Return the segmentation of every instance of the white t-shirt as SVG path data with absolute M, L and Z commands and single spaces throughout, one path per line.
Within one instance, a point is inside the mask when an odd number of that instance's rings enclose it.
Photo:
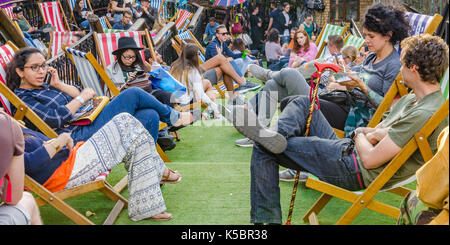
M 189 91 L 178 99 L 182 102 L 188 104 L 192 99 L 196 98 L 196 101 L 200 100 L 213 110 L 215 113 L 219 113 L 220 115 L 217 104 L 216 104 L 208 97 L 204 91 L 202 77 L 197 69 L 190 69 L 188 75 L 189 84 L 188 87 Z M 186 86 L 185 75 L 183 74 L 181 79 L 182 79 L 181 83 Z

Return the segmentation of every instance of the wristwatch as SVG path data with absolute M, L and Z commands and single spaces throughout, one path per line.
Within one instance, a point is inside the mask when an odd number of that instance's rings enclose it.
M 78 96 L 74 98 L 79 101 L 82 105 L 86 102 L 84 100 L 81 96 Z
M 51 145 L 55 148 L 56 152 L 57 152 L 59 151 L 61 147 L 57 141 L 56 139 L 51 139 L 51 140 L 44 142 Z

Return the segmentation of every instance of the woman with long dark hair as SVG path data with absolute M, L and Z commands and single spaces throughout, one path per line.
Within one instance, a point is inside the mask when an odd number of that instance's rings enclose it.
M 75 3 L 73 10 L 74 17 L 77 24 L 81 29 L 89 29 L 90 25 L 88 19 L 87 21 L 87 16 L 90 14 L 92 14 L 92 12 L 88 10 L 85 6 L 85 1 L 83 0 L 77 0 Z
M 23 48 L 16 53 L 11 61 L 8 65 L 7 76 L 7 86 L 20 98 L 40 117 L 51 127 L 58 133 L 68 132 L 75 142 L 87 140 L 89 138 L 116 115 L 122 112 L 126 112 L 130 114 L 140 121 L 149 132 L 155 141 L 158 139 L 159 124 L 160 120 L 166 123 L 170 126 L 180 126 L 190 124 L 193 120 L 192 114 L 180 112 L 176 111 L 170 107 L 159 102 L 156 98 L 139 88 L 130 88 L 121 93 L 106 105 L 97 117 L 91 124 L 83 126 L 75 126 L 70 123 L 79 109 L 96 95 L 93 89 L 89 88 L 82 89 L 76 86 L 69 85 L 61 82 L 56 69 L 47 65 L 44 55 L 37 48 Z M 43 82 L 47 74 L 52 75 L 49 84 Z

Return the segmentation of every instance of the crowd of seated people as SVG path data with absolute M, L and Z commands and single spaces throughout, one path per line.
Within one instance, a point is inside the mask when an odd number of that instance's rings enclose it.
M 13 189 L 3 185 L 1 197 L 5 204 L 0 206 L 0 223 L 13 224 L 42 224 L 38 207 L 29 193 L 23 192 L 23 177 L 25 173 L 49 190 L 54 192 L 78 186 L 124 162 L 129 180 L 130 204 L 128 214 L 133 222 L 145 219 L 167 220 L 172 218 L 165 205 L 160 186 L 165 183 L 177 183 L 181 181 L 181 174 L 167 167 L 156 150 L 156 142 L 165 150 L 173 149 L 175 144 L 167 129 L 159 130 L 160 122 L 167 123 L 168 127 L 179 128 L 192 124 L 195 118 L 192 111 L 180 112 L 175 109 L 176 104 L 184 105 L 201 101 L 214 119 L 222 119 L 222 114 L 235 125 L 237 130 L 246 137 L 235 142 L 237 146 L 253 147 L 251 159 L 250 222 L 257 224 L 281 224 L 280 194 L 277 181 L 293 181 L 297 171 L 304 173 L 301 181 L 306 180 L 308 172 L 327 182 L 349 190 L 360 190 L 366 188 L 382 170 L 385 163 L 392 159 L 438 108 L 443 103 L 439 82 L 448 63 L 448 47 L 440 38 L 427 35 L 408 37 L 410 27 L 402 11 L 389 6 L 379 4 L 369 7 L 362 22 L 365 44 L 369 51 L 365 53 L 352 46 L 345 46 L 342 35 L 332 35 L 327 38 L 326 54 L 316 59 L 319 50 L 315 44 L 314 26 L 310 15 L 299 27 L 292 27 L 289 21 L 283 26 L 269 29 L 265 49 L 267 68 L 252 54 L 240 38 L 231 39 L 225 25 L 221 25 L 210 19 L 208 34 L 202 38 L 207 42 L 204 63 L 199 60 L 200 49 L 193 40 L 187 39 L 183 41 L 178 59 L 167 65 L 159 53 L 153 58 L 150 50 L 140 46 L 130 37 L 121 37 L 118 41 L 118 48 L 111 53 L 116 58 L 105 72 L 122 92 L 109 102 L 91 124 L 81 126 L 70 123 L 81 107 L 96 96 L 94 89 L 65 84 L 61 81 L 55 68 L 48 65 L 45 57 L 40 50 L 30 47 L 20 49 L 9 63 L 5 80 L 8 87 L 47 124 L 58 133 L 58 138 L 51 139 L 39 132 L 39 128 L 27 122 L 26 128 L 2 111 L 0 117 L 2 128 L 0 135 L 8 144 L 1 152 L 0 176 L 9 176 Z M 320 81 L 319 93 L 337 89 L 357 92 L 362 99 L 351 105 L 319 99 L 320 109 L 313 112 L 310 137 L 304 137 L 307 114 L 310 107 L 310 78 L 316 71 L 314 62 L 337 64 L 340 68 L 339 72 L 355 72 L 348 82 L 337 82 L 333 72 L 324 73 Z M 127 30 L 137 18 L 142 17 L 153 24 L 155 12 L 147 0 L 142 0 L 140 5 L 127 4 L 125 0 L 111 0 L 109 8 L 113 14 L 108 16 L 113 29 Z M 162 67 L 186 88 L 186 95 L 175 98 L 173 93 L 148 86 L 143 88 L 125 86 L 141 73 L 146 74 Z M 394 104 L 386 118 L 374 128 L 365 127 L 400 71 L 408 87 L 415 93 L 403 97 Z M 23 17 L 23 9 L 16 7 L 13 14 L 22 31 L 32 37 L 46 38 L 52 27 L 46 26 L 40 29 L 30 27 Z M 400 172 L 388 183 L 391 185 L 414 174 L 425 163 L 416 157 L 411 157 Z M 83 0 L 77 0 L 74 13 L 78 26 L 88 28 Z M 213 87 L 221 81 L 225 84 L 228 96 L 223 107 L 218 102 Z M 428 140 L 434 153 L 437 149 L 436 140 L 440 132 L 449 122 L 444 121 Z M 246 102 L 240 94 L 263 87 Z M 257 125 L 237 125 L 236 118 L 248 118 Z M 246 70 L 254 77 L 262 82 L 264 86 L 247 81 Z M 344 130 L 346 137 L 339 140 L 333 129 Z M 289 11 L 289 4 L 285 4 L 280 15 Z M 142 197 L 139 192 L 146 192 L 155 198 Z M 279 108 L 281 113 L 274 124 L 273 119 Z M 50 83 L 44 83 L 47 73 L 51 74 Z M 394 45 L 400 43 L 402 49 L 400 55 Z M 145 175 L 134 174 L 144 169 Z M 279 171 L 279 166 L 287 167 L 285 171 Z M 7 193 L 12 193 L 12 200 L 7 198 Z

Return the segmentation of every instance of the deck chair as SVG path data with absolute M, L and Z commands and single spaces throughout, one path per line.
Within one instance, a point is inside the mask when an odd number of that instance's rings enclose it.
M 186 24 L 187 21 L 191 21 L 189 20 L 193 17 L 193 13 L 190 12 L 184 9 L 179 9 L 175 15 L 171 18 L 169 22 L 175 21 L 175 26 L 178 32 L 179 33 L 185 30 L 188 24 Z
M 396 185 L 391 188 L 383 189 L 383 187 L 387 182 L 398 170 L 411 155 L 418 149 L 421 153 L 425 162 L 431 159 L 433 155 L 429 145 L 427 139 L 440 123 L 448 117 L 449 109 L 449 100 L 447 99 L 445 103 L 434 114 L 418 133 L 403 147 L 402 151 L 387 164 L 385 168 L 380 174 L 362 193 L 348 191 L 344 189 L 310 177 L 306 182 L 306 187 L 316 190 L 323 193 L 303 217 L 304 222 L 316 219 L 311 217 L 316 217 L 333 196 L 346 201 L 352 203 L 350 207 L 341 217 L 336 224 L 343 225 L 350 224 L 363 209 L 366 208 L 391 217 L 395 219 L 399 218 L 400 210 L 396 207 L 377 201 L 373 199 L 376 194 L 381 191 L 388 191 L 403 197 L 411 191 L 409 189 Z M 412 181 L 415 176 L 413 176 L 406 181 Z M 400 185 L 405 183 L 399 183 Z
M 157 16 L 161 16 L 160 15 L 163 10 L 163 8 L 165 0 L 150 0 L 150 6 L 156 9 L 158 12 Z
M 56 31 L 70 31 L 69 23 L 68 23 L 60 2 L 56 1 L 57 2 L 38 2 L 39 9 L 44 22 L 44 24 L 51 24 L 51 25 L 56 27 Z
M 351 34 L 348 34 L 344 39 L 344 47 L 347 46 L 354 46 L 359 51 L 363 45 L 365 41 L 365 39 L 364 38 L 360 38 Z
M 343 27 L 329 24 L 326 24 L 322 29 L 315 43 L 318 49 L 318 52 L 316 56 L 316 59 L 323 58 L 325 52 L 326 54 L 328 37 L 331 35 L 341 35 L 343 38 L 347 30 L 348 26 Z
M 378 107 L 368 124 L 367 127 L 374 127 L 381 121 L 383 113 L 387 111 L 395 100 L 397 98 L 406 95 L 408 92 L 403 80 L 400 71 L 395 80 L 388 91 L 385 95 L 382 102 Z M 429 16 L 417 14 L 410 13 L 406 13 L 408 19 L 412 30 L 417 30 L 411 33 L 417 35 L 426 33 L 432 35 L 435 31 L 439 25 L 443 18 L 438 13 L 433 16 Z M 344 132 L 335 128 L 334 130 L 338 137 L 344 137 Z
M 95 224 L 64 201 L 66 199 L 97 190 L 101 192 L 107 197 L 117 203 L 103 224 L 113 224 L 122 209 L 128 207 L 128 200 L 122 196 L 105 180 L 101 178 L 92 182 L 73 188 L 64 190 L 54 193 L 51 192 L 27 175 L 25 175 L 25 187 L 29 189 L 38 196 L 36 200 L 39 206 L 50 204 L 67 217 L 77 224 L 88 225 L 93 225 Z M 49 126 L 35 113 L 18 97 L 2 82 L 0 82 L 0 94 L 7 100 L 9 104 L 17 108 L 17 112 L 13 116 L 10 112 L 11 106 L 8 113 L 17 120 L 20 121 L 26 118 L 40 130 L 44 134 L 50 138 L 54 138 L 58 136 L 54 130 Z M 5 61 L 0 69 L 2 72 L 5 68 L 3 65 L 10 61 L 12 57 L 12 53 L 6 53 L 12 51 L 15 52 L 19 49 L 9 42 L 0 48 L 2 50 L 2 60 Z M 3 74 L 0 75 L 3 82 Z
M 103 29 L 112 29 L 112 27 L 110 23 L 106 17 L 107 16 L 103 16 L 99 18 L 100 23 Z
M 13 12 L 13 10 L 14 6 L 3 7 L 3 5 L 1 8 L 7 15 L 11 20 L 14 19 Z
M 73 13 L 76 1 L 77 0 L 66 0 L 68 7 L 69 12 L 70 14 L 70 18 L 73 24 L 77 25 L 77 23 L 75 19 L 75 17 Z M 90 3 L 89 0 L 84 0 L 84 7 L 93 13 L 93 11 Z
M 93 55 L 91 52 L 86 53 L 64 46 L 63 49 L 66 54 L 76 67 L 79 76 L 82 83 L 83 87 L 88 87 L 94 89 L 98 95 L 106 95 L 103 88 L 102 89 L 102 84 L 105 84 L 108 88 L 112 95 L 117 96 L 120 92 Z M 170 160 L 158 144 L 156 144 L 157 150 L 160 156 L 164 162 L 169 162 Z M 168 125 L 164 123 L 160 123 L 160 130 Z
M 62 31 L 64 32 L 58 31 L 52 31 L 50 34 L 50 40 L 49 51 L 47 55 L 47 58 L 55 57 L 57 55 L 61 52 L 62 52 L 62 46 L 65 45 L 72 43 L 72 39 L 74 35 L 82 32 L 76 31 Z

